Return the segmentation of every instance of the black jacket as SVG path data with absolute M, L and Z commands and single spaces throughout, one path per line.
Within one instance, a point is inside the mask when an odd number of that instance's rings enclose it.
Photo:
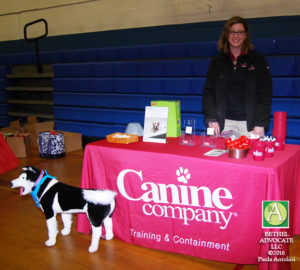
M 247 127 L 248 131 L 253 130 L 254 126 L 260 126 L 266 129 L 269 125 L 271 112 L 272 92 L 272 81 L 269 66 L 264 56 L 257 51 L 251 50 L 248 54 L 243 56 L 243 62 L 238 64 L 246 64 L 247 73 L 246 86 L 246 113 Z M 203 92 L 203 109 L 206 125 L 210 121 L 217 121 L 219 124 L 221 132 L 224 128 L 224 125 L 226 113 L 226 98 L 224 93 L 224 89 L 229 68 L 233 68 L 233 63 L 230 67 L 227 62 L 231 62 L 229 55 L 224 54 L 220 54 L 212 59 L 208 70 Z

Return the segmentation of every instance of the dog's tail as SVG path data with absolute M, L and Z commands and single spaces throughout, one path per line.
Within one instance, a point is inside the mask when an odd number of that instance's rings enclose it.
M 83 189 L 83 198 L 88 202 L 96 204 L 107 205 L 111 204 L 112 201 L 114 201 L 115 197 L 117 194 L 116 192 L 109 190 L 95 190 Z

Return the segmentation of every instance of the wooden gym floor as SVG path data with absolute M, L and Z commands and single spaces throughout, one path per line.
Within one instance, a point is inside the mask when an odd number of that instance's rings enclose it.
M 31 165 L 41 169 L 46 169 L 49 174 L 57 177 L 61 181 L 76 186 L 80 186 L 83 155 L 83 150 L 68 153 L 66 157 L 58 159 L 41 159 L 36 148 L 28 159 L 20 159 L 20 165 L 15 169 L 0 176 L 0 203 L 1 207 L 0 216 L 0 270 L 42 270 L 61 269 L 91 270 L 98 269 L 105 270 L 128 269 L 161 270 L 170 269 L 174 270 L 181 269 L 235 269 L 252 270 L 257 269 L 257 265 L 239 265 L 205 260 L 189 256 L 149 249 L 125 243 L 117 239 L 109 241 L 101 240 L 98 252 L 92 254 L 88 252 L 91 236 L 78 233 L 75 228 L 76 217 L 73 218 L 73 224 L 71 234 L 67 236 L 58 235 L 56 246 L 47 248 L 44 243 L 47 239 L 47 230 L 44 215 L 35 205 L 31 195 L 19 197 L 19 190 L 10 190 L 10 181 L 20 174 L 22 166 Z M 293 243 L 290 247 L 290 256 L 296 256 L 296 262 L 291 264 L 293 270 L 300 269 L 300 236 L 296 236 Z M 58 217 L 58 222 L 61 229 L 61 221 Z

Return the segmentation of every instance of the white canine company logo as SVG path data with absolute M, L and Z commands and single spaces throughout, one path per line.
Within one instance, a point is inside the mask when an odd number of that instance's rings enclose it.
M 143 201 L 142 211 L 146 215 L 151 216 L 155 216 L 159 218 L 169 218 L 182 220 L 183 225 L 190 225 L 191 222 L 199 222 L 212 223 L 218 225 L 221 230 L 226 229 L 232 217 L 238 214 L 229 211 L 233 205 L 232 201 L 233 199 L 231 192 L 226 187 L 218 187 L 213 190 L 206 186 L 197 186 L 187 185 L 191 179 L 191 175 L 188 169 L 184 169 L 183 167 L 179 167 L 176 171 L 177 180 L 180 184 L 167 184 L 156 182 L 149 180 L 144 182 L 142 171 L 137 171 L 129 169 L 122 170 L 117 177 L 117 185 L 121 195 L 128 200 L 133 201 Z M 136 186 L 136 181 L 140 181 L 139 191 L 132 194 L 130 185 L 125 183 L 129 181 L 134 181 Z

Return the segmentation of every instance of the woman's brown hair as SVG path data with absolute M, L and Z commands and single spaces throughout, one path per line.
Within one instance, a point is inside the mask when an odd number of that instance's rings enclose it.
M 224 53 L 229 53 L 230 51 L 230 46 L 228 41 L 228 37 L 230 29 L 233 25 L 239 23 L 243 24 L 243 25 L 245 29 L 246 38 L 243 44 L 242 49 L 243 52 L 248 53 L 249 50 L 253 50 L 254 47 L 252 43 L 251 44 L 250 29 L 248 23 L 244 18 L 237 16 L 233 16 L 235 17 L 230 18 L 225 24 L 222 32 L 219 39 L 218 44 L 218 50 L 223 52 Z

